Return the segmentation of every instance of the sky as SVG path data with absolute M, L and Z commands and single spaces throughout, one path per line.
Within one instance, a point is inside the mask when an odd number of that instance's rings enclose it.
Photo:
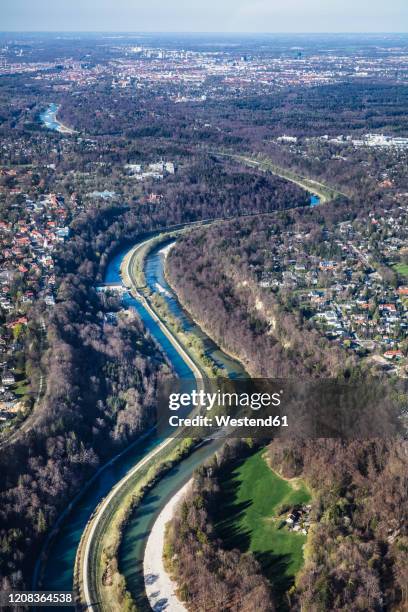
M 0 31 L 115 31 L 138 32 L 340 32 L 408 32 L 408 0 L 0 0 Z

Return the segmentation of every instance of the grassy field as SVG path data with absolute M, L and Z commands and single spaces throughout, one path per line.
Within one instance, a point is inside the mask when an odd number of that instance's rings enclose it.
M 14 393 L 24 399 L 25 398 L 29 395 L 30 389 L 29 385 L 27 380 L 22 380 L 18 382 L 17 382 L 14 388 L 13 389 Z
M 393 265 L 394 270 L 401 276 L 406 277 L 408 277 L 408 264 L 405 264 L 401 263 L 394 266 Z
M 216 524 L 217 531 L 228 548 L 238 548 L 242 551 L 252 551 L 262 566 L 263 570 L 274 586 L 274 592 L 280 597 L 293 584 L 295 576 L 303 564 L 303 547 L 307 536 L 290 531 L 285 527 L 281 527 L 282 518 L 277 518 L 277 509 L 284 504 L 293 505 L 310 501 L 310 494 L 301 479 L 289 483 L 271 470 L 263 455 L 265 450 L 261 450 L 245 460 L 223 478 L 221 485 L 223 491 L 222 510 Z

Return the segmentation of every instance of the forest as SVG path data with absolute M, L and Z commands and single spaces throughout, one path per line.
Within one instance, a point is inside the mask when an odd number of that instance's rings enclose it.
M 277 439 L 268 449 L 272 465 L 288 478 L 302 475 L 315 494 L 312 517 L 313 527 L 305 552 L 306 562 L 297 579 L 293 602 L 294 609 L 314 610 L 321 609 L 350 610 L 404 610 L 408 603 L 408 553 L 407 444 L 405 440 L 358 440 L 347 443 L 342 440 L 302 441 L 281 444 Z
M 196 229 L 178 241 L 167 258 L 166 275 L 185 306 L 203 326 L 208 334 L 227 351 L 241 359 L 252 375 L 260 377 L 290 377 L 294 371 L 311 378 L 331 377 L 340 372 L 352 372 L 357 365 L 355 354 L 334 344 L 317 331 L 304 310 L 296 306 L 296 298 L 289 288 L 262 288 L 261 279 L 276 266 L 284 267 L 296 254 L 301 256 L 302 242 L 306 240 L 308 246 L 317 256 L 329 258 L 335 254 L 327 240 L 327 234 L 337 224 L 364 218 L 367 213 L 385 215 L 395 209 L 392 203 L 371 202 L 357 209 L 353 201 L 335 200 L 318 209 L 307 207 L 251 218 L 226 221 L 216 226 Z M 271 255 L 273 245 L 283 240 L 284 232 L 286 237 L 281 261 L 277 262 Z M 324 273 L 319 280 L 324 286 Z
M 313 493 L 312 529 L 309 534 L 305 552 L 305 565 L 297 577 L 295 585 L 286 595 L 289 608 L 295 610 L 402 610 L 408 605 L 407 544 L 407 442 L 397 437 L 354 439 L 306 439 L 300 435 L 291 440 L 275 439 L 268 448 L 271 465 L 286 478 L 302 477 Z M 332 203 L 313 211 L 305 209 L 225 222 L 221 226 L 196 229 L 180 239 L 170 252 L 167 262 L 167 277 L 188 311 L 224 349 L 243 361 L 251 375 L 298 380 L 330 378 L 364 378 L 365 374 L 356 358 L 345 349 L 332 345 L 312 328 L 300 311 L 293 309 L 290 292 L 282 295 L 260 286 L 261 271 L 268 267 L 268 246 L 287 228 L 307 236 L 316 249 L 324 247 L 325 231 L 344 218 L 353 219 L 348 203 L 341 207 Z M 201 539 L 197 534 L 184 544 L 172 542 L 178 552 L 177 565 L 181 572 L 180 586 L 187 571 L 183 563 L 188 559 L 189 571 L 196 572 L 199 565 L 190 557 Z M 208 496 L 209 485 L 197 474 L 193 490 L 197 496 L 203 488 L 206 513 L 214 502 L 214 496 Z M 225 544 L 212 534 L 213 545 L 223 552 Z M 181 522 L 183 509 L 175 520 Z M 370 210 L 375 210 L 376 204 L 370 203 Z M 354 211 L 355 218 L 364 212 Z
M 352 367 L 354 363 L 353 355 L 347 355 L 333 347 L 313 329 L 305 329 L 299 317 L 277 301 L 273 293 L 264 291 L 258 286 L 257 270 L 262 268 L 262 254 L 275 232 L 279 232 L 279 221 L 275 218 L 260 217 L 255 219 L 233 221 L 209 229 L 197 230 L 180 240 L 172 250 L 168 259 L 167 270 L 168 277 L 186 307 L 203 326 L 207 333 L 228 352 L 239 357 L 253 377 L 289 378 L 295 370 L 304 376 L 315 377 L 332 376 L 342 368 Z M 283 222 L 293 223 L 293 220 L 285 218 Z
M 45 536 L 62 510 L 96 469 L 110 456 L 128 443 L 151 422 L 157 382 L 168 370 L 157 348 L 148 337 L 135 315 L 119 315 L 117 327 L 104 322 L 104 311 L 119 308 L 117 303 L 103 305 L 95 290 L 96 283 L 100 281 L 109 258 L 119 248 L 156 229 L 191 220 L 251 213 L 279 208 L 286 200 L 292 206 L 306 204 L 303 192 L 295 186 L 288 186 L 281 178 L 265 178 L 248 169 L 234 170 L 220 168 L 220 163 L 209 157 L 196 161 L 193 179 L 202 195 L 193 202 L 182 197 L 186 187 L 187 175 L 179 178 L 157 203 L 146 203 L 138 209 L 106 203 L 78 213 L 70 225 L 72 236 L 58 252 L 56 260 L 57 297 L 47 330 L 47 353 L 31 355 L 33 362 L 42 358 L 47 375 L 47 391 L 32 429 L 14 444 L 0 450 L 0 468 L 4 476 L 1 482 L 0 503 L 0 570 L 3 589 L 28 587 L 34 561 Z M 217 177 L 217 187 L 226 191 L 225 201 L 219 201 L 217 191 L 209 181 L 213 172 Z M 253 203 L 247 194 L 251 188 L 259 191 L 259 197 Z M 29 316 L 34 320 L 40 313 L 34 310 Z
M 363 78 L 316 86 L 289 85 L 275 88 L 267 94 L 220 86 L 219 78 L 208 79 L 202 99 L 175 102 L 180 84 L 155 78 L 145 86 L 134 78 L 119 88 L 108 62 L 127 59 L 127 50 L 116 41 L 100 44 L 92 36 L 75 44 L 65 38 L 18 44 L 25 56 L 13 56 L 14 73 L 2 74 L 0 93 L 0 218 L 14 223 L 25 218 L 27 202 L 38 203 L 46 194 L 57 193 L 69 210 L 70 237 L 55 255 L 56 302 L 47 319 L 47 336 L 43 351 L 37 336 L 47 309 L 38 301 L 27 312 L 29 323 L 25 352 L 28 370 L 47 372 L 46 396 L 36 408 L 34 426 L 14 443 L 0 449 L 0 588 L 30 588 L 32 569 L 43 543 L 60 513 L 101 465 L 151 425 L 157 385 L 169 368 L 134 314 L 122 312 L 117 300 L 102 301 L 95 291 L 110 258 L 120 248 L 159 228 L 199 219 L 231 219 L 209 229 L 192 232 L 173 249 L 166 272 L 184 304 L 223 348 L 240 358 L 252 375 L 315 378 L 354 375 L 358 367 L 353 353 L 332 346 L 296 312 L 289 294 L 278 300 L 273 293 L 260 291 L 259 282 L 268 242 L 280 234 L 282 227 L 311 232 L 317 243 L 325 226 L 356 218 L 361 210 L 384 211 L 406 189 L 405 154 L 353 148 L 350 144 L 338 149 L 320 137 L 376 131 L 398 135 L 407 133 L 407 87 L 394 75 L 389 79 Z M 307 561 L 288 603 L 295 609 L 377 610 L 407 607 L 406 446 L 400 442 L 310 443 L 303 441 L 270 446 L 271 461 L 285 476 L 302 475 L 314 491 L 316 526 L 308 541 Z M 177 516 L 170 558 L 176 550 L 182 595 L 212 609 L 275 610 L 275 595 L 253 556 L 226 549 L 214 529 L 213 506 L 217 498 L 217 464 L 200 470 L 192 492 Z M 349 196 L 310 211 L 308 194 L 285 180 L 216 157 L 224 151 L 268 156 L 277 164 L 332 184 Z M 176 175 L 138 185 L 124 173 L 124 164 L 174 159 Z M 61 105 L 57 116 L 77 132 L 70 138 L 43 128 L 39 114 L 52 102 Z M 96 82 L 66 80 L 75 62 L 82 68 L 101 68 Z M 249 449 L 237 448 L 216 458 L 227 469 Z M 18 64 L 50 61 L 56 66 L 19 73 Z M 112 203 L 89 196 L 96 189 L 116 192 Z M 276 144 L 283 134 L 299 137 L 299 148 Z M 236 50 L 234 61 L 253 50 L 245 48 Z M 106 322 L 107 312 L 115 312 L 117 325 Z M 263 215 L 240 222 L 237 216 Z M 21 288 L 17 277 L 13 294 Z
M 173 92 L 170 86 L 156 85 L 159 91 L 152 93 L 148 91 L 136 96 L 132 89 L 119 91 L 113 89 L 110 79 L 102 80 L 92 91 L 81 91 L 82 95 L 68 98 L 64 102 L 61 117 L 67 124 L 93 135 L 124 135 L 129 138 L 167 138 L 171 136 L 177 141 L 193 140 L 213 144 L 243 144 L 254 143 L 284 133 L 306 136 L 325 133 L 333 134 L 342 133 L 345 123 L 351 132 L 388 130 L 405 133 L 407 129 L 406 90 L 399 84 L 358 80 L 310 88 L 305 91 L 295 87 L 287 87 L 274 91 L 272 95 L 247 95 L 235 97 L 226 95 L 222 100 L 210 98 L 202 104 L 190 102 L 181 106 L 168 99 Z M 222 126 L 222 131 L 215 131 L 204 126 L 213 123 Z M 111 118 L 112 108 L 111 100 L 113 93 L 116 101 L 114 106 L 115 122 Z
M 262 575 L 259 563 L 251 553 L 242 553 L 237 549 L 227 550 L 215 530 L 215 513 L 220 492 L 218 478 L 222 472 L 231 468 L 236 460 L 251 451 L 245 443 L 236 442 L 229 446 L 227 445 L 208 462 L 197 470 L 191 487 L 177 509 L 168 529 L 164 552 L 165 562 L 170 572 L 175 576 L 179 589 L 179 597 L 187 603 L 188 609 L 193 611 L 214 610 L 233 610 L 239 612 L 274 612 L 275 608 L 273 590 L 266 579 Z
M 376 439 L 350 442 L 330 439 L 285 441 L 276 439 L 266 448 L 270 464 L 284 478 L 292 479 L 301 477 L 312 492 L 311 527 L 307 538 L 304 566 L 297 575 L 295 582 L 282 597 L 274 584 L 264 578 L 260 564 L 251 553 L 243 553 L 237 548 L 228 548 L 217 530 L 216 524 L 221 494 L 220 479 L 257 448 L 250 443 L 237 440 L 226 442 L 219 453 L 196 472 L 191 487 L 180 504 L 167 532 L 165 555 L 168 568 L 176 578 L 180 596 L 190 610 L 222 609 L 229 610 L 304 610 L 312 612 L 319 610 L 404 610 L 408 602 L 407 545 L 408 541 L 407 524 L 407 478 L 406 441 Z

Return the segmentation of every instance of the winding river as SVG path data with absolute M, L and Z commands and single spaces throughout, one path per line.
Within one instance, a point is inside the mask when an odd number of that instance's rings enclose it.
M 146 454 L 162 441 L 153 434 L 149 437 L 134 444 L 101 472 L 83 494 L 63 521 L 59 532 L 49 549 L 47 559 L 43 566 L 41 588 L 45 590 L 72 590 L 73 574 L 76 553 L 82 534 L 94 509 L 120 479 Z M 144 549 L 149 531 L 165 502 L 191 477 L 193 470 L 214 453 L 221 442 L 216 440 L 199 448 L 166 476 L 148 493 L 134 514 L 124 534 L 119 556 L 120 571 L 125 575 L 129 590 L 138 602 L 144 596 L 142 566 Z M 220 366 L 224 367 L 229 377 L 247 377 L 247 373 L 240 364 L 221 351 L 217 345 L 206 336 L 183 309 L 164 277 L 164 248 L 159 245 L 148 254 L 145 263 L 145 272 L 147 284 L 152 291 L 158 291 L 166 300 L 172 313 L 179 319 L 183 328 L 197 335 L 203 340 L 207 354 Z M 193 373 L 141 303 L 126 293 L 123 299 L 125 308 L 134 308 L 155 340 L 160 344 L 179 378 L 194 379 Z M 108 283 L 121 282 L 120 271 L 121 262 L 130 248 L 126 248 L 113 257 L 107 268 L 104 281 Z
M 48 129 L 64 134 L 72 134 L 73 130 L 64 125 L 58 121 L 56 117 L 59 107 L 56 103 L 51 103 L 40 115 L 40 120 L 44 126 Z

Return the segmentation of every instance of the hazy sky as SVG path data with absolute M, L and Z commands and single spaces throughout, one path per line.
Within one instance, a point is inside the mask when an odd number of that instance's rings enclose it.
M 103 31 L 139 31 L 260 32 L 408 32 L 408 0 L 0 0 L 0 30 Z

